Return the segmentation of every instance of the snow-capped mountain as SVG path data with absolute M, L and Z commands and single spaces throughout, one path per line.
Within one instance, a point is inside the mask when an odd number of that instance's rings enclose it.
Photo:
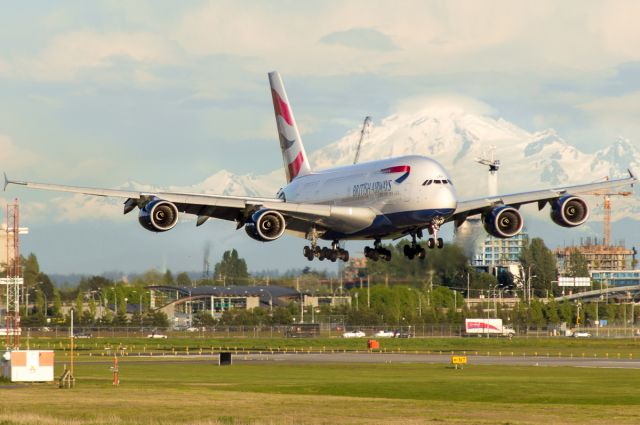
M 488 157 L 492 151 L 502 164 L 499 174 L 499 194 L 567 184 L 576 184 L 627 175 L 627 168 L 640 172 L 640 150 L 622 137 L 611 145 L 592 154 L 582 152 L 565 141 L 552 129 L 539 132 L 530 132 L 500 118 L 466 112 L 462 109 L 449 107 L 432 108 L 409 114 L 394 114 L 384 119 L 373 128 L 362 144 L 360 155 L 361 162 L 402 155 L 419 154 L 435 158 L 449 170 L 461 198 L 477 197 L 487 192 L 487 169 L 474 160 L 479 157 Z M 256 196 L 272 196 L 284 182 L 284 172 L 280 169 L 265 175 L 236 175 L 227 171 L 220 171 L 201 183 L 181 190 Z M 360 128 L 355 128 L 341 139 L 311 154 L 310 161 L 313 169 L 323 169 L 352 163 L 360 134 Z M 640 200 L 637 196 L 624 199 L 615 199 L 614 219 L 640 215 Z M 597 217 L 600 213 L 594 208 L 593 215 Z

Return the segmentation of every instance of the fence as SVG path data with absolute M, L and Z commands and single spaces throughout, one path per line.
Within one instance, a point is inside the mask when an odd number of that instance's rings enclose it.
M 187 330 L 166 330 L 153 327 L 118 327 L 78 326 L 74 327 L 75 338 L 101 338 L 116 337 L 145 338 L 153 336 L 157 338 L 167 337 L 176 338 L 286 338 L 288 326 L 217 326 L 194 328 Z M 436 324 L 426 324 L 398 326 L 354 326 L 324 323 L 320 325 L 320 337 L 342 337 L 344 332 L 358 330 L 363 332 L 369 337 L 373 337 L 378 331 L 389 331 L 401 337 L 427 338 L 432 337 L 460 337 L 465 335 L 464 325 Z M 630 325 L 626 327 L 581 327 L 580 331 L 589 333 L 592 337 L 607 338 L 621 338 L 640 337 L 640 327 Z M 61 338 L 68 337 L 69 331 L 68 327 L 54 326 L 46 328 L 22 328 L 22 337 L 42 337 Z M 523 328 L 515 327 L 516 337 L 537 338 L 564 335 L 555 328 L 550 326 L 537 328 L 533 327 Z

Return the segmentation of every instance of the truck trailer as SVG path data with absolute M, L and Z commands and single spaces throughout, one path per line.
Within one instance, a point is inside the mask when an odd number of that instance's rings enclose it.
M 507 325 L 503 325 L 502 319 L 497 319 L 469 318 L 465 320 L 465 331 L 467 336 L 501 336 L 510 337 L 516 334 L 513 328 Z

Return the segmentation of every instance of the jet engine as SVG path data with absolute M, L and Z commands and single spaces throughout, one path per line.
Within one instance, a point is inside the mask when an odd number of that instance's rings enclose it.
M 500 206 L 492 209 L 482 215 L 482 219 L 485 230 L 492 236 L 503 239 L 510 238 L 516 235 L 522 230 L 524 222 L 522 217 L 518 210 L 510 206 Z
M 246 233 L 252 238 L 259 241 L 264 242 L 272 241 L 277 239 L 285 232 L 286 224 L 284 217 L 278 211 L 266 209 L 261 209 L 254 213 L 246 223 L 245 228 Z
M 163 232 L 172 229 L 176 224 L 178 220 L 178 209 L 173 203 L 159 199 L 154 199 L 141 208 L 138 219 L 140 224 L 146 229 L 153 232 Z
M 551 203 L 551 210 L 550 214 L 552 221 L 558 225 L 565 227 L 575 227 L 581 225 L 588 219 L 589 213 L 589 208 L 584 199 L 576 196 L 567 195 L 557 199 Z

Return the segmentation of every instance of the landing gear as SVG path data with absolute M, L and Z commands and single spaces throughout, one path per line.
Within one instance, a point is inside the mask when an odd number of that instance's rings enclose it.
M 391 251 L 382 247 L 380 239 L 376 239 L 374 242 L 374 248 L 368 247 L 368 246 L 364 248 L 364 253 L 365 257 L 372 260 L 372 261 L 376 261 L 381 260 L 390 261 L 391 257 Z
M 426 252 L 424 248 L 418 244 L 416 240 L 416 236 L 421 236 L 421 234 L 415 233 L 411 233 L 412 239 L 412 243 L 409 245 L 405 245 L 403 250 L 405 257 L 411 260 L 415 258 L 424 259 L 426 255 Z
M 347 262 L 349 259 L 349 252 L 339 247 L 339 241 L 333 240 L 331 248 L 325 247 L 321 248 L 317 246 L 317 235 L 314 231 L 310 232 L 311 246 L 303 246 L 303 256 L 310 261 L 317 257 L 321 261 L 327 259 L 333 262 L 340 260 Z
M 431 236 L 427 242 L 427 246 L 431 249 L 436 247 L 439 249 L 443 248 L 444 242 L 442 238 L 437 236 L 439 230 L 444 221 L 441 217 L 438 217 L 432 221 L 427 227 Z

